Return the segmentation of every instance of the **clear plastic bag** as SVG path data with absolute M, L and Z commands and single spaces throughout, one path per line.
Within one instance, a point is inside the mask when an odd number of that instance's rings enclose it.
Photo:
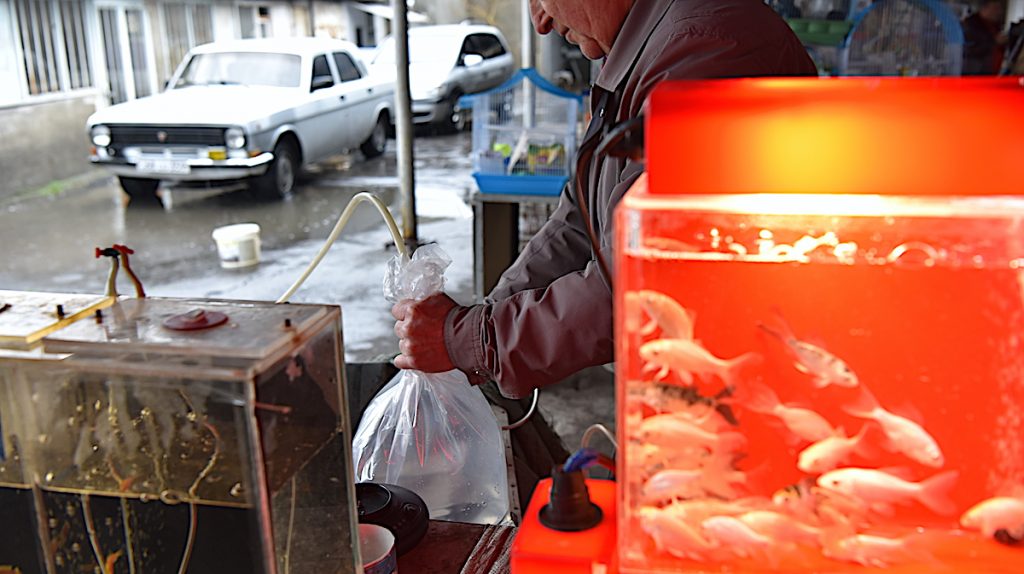
M 470 385 L 462 372 L 428 373 L 404 369 L 371 401 L 352 440 L 356 480 L 400 485 L 419 494 L 427 504 L 432 519 L 494 525 L 503 520 L 508 512 L 508 486 L 504 446 L 499 427 L 489 404 L 479 389 Z M 385 297 L 393 303 L 403 299 L 421 300 L 444 289 L 443 273 L 452 261 L 437 245 L 427 245 L 416 251 L 411 261 L 397 257 L 389 263 L 384 283 Z

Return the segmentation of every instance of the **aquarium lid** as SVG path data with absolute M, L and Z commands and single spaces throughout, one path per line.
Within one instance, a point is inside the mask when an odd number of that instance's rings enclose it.
M 45 338 L 43 344 L 47 352 L 102 354 L 143 353 L 213 356 L 229 358 L 263 359 L 303 342 L 309 331 L 320 326 L 320 321 L 332 314 L 340 318 L 340 311 L 336 306 L 289 304 L 201 299 L 174 299 L 146 298 L 122 300 L 102 312 L 101 316 L 77 323 Z
M 1024 180 L 1020 176 L 1021 159 L 1024 155 L 1024 90 L 1021 79 L 901 78 L 765 78 L 723 80 L 662 82 L 652 95 L 646 117 L 647 159 L 651 195 L 749 193 L 823 193 L 944 196 L 1024 194 Z
M 16 291 L 0 290 L 0 348 L 15 349 L 27 349 L 31 347 L 46 335 L 66 327 L 84 317 L 92 315 L 96 310 L 105 308 L 113 303 L 113 298 L 99 295 Z

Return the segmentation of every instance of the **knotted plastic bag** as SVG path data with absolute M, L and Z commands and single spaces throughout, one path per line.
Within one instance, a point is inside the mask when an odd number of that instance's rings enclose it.
M 508 510 L 508 486 L 504 447 L 499 427 L 489 404 L 479 389 L 469 384 L 464 374 L 457 370 L 437 374 L 405 369 L 397 374 L 370 403 L 362 418 L 353 440 L 353 454 L 357 481 L 394 484 L 410 489 L 424 498 L 432 519 L 493 525 L 503 520 Z M 444 289 L 444 270 L 452 261 L 436 244 L 419 248 L 409 261 L 397 256 L 389 263 L 384 282 L 384 296 L 392 303 L 405 299 L 422 300 Z

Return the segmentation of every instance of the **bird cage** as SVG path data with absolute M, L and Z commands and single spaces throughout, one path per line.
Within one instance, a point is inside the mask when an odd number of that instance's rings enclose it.
M 572 160 L 575 154 L 579 127 L 579 112 L 582 96 L 562 90 L 545 80 L 533 69 L 522 69 L 505 83 L 491 90 L 472 96 L 474 177 L 481 192 L 499 194 L 558 195 L 568 179 Z
M 854 18 L 854 24 L 841 49 L 838 75 L 851 76 L 960 76 L 962 63 L 963 34 L 958 18 L 947 5 L 936 0 L 881 0 L 871 4 Z

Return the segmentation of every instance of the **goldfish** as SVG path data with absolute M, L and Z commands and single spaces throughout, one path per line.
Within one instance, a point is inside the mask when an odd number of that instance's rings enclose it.
M 800 371 L 813 377 L 813 383 L 816 388 L 823 388 L 834 385 L 838 387 L 853 388 L 859 386 L 859 380 L 856 374 L 842 359 L 820 347 L 797 338 L 783 318 L 779 315 L 780 331 L 763 324 L 757 325 L 764 331 L 782 341 L 795 360 L 794 366 Z
M 671 297 L 660 292 L 651 290 L 642 290 L 633 293 L 636 297 L 645 313 L 651 318 L 651 322 L 642 329 L 642 334 L 648 335 L 654 332 L 655 327 L 660 328 L 664 338 L 672 339 L 693 340 L 694 336 L 695 313 L 685 308 Z
M 704 537 L 695 527 L 690 525 L 684 518 L 665 509 L 661 509 L 645 506 L 640 509 L 640 519 L 641 527 L 654 541 L 659 550 L 680 558 L 687 559 L 702 560 L 708 552 L 714 550 L 718 545 Z
M 706 448 L 714 452 L 734 452 L 743 448 L 746 444 L 746 439 L 744 435 L 738 432 L 727 432 L 717 433 L 708 431 L 691 422 L 670 414 L 659 414 L 644 419 L 640 427 L 640 438 L 657 446 L 673 449 L 682 449 L 694 447 Z
M 661 470 L 645 482 L 643 489 L 643 499 L 650 502 L 656 502 L 681 498 L 694 498 L 708 493 L 724 498 L 733 498 L 736 494 L 730 485 L 735 484 L 742 484 L 746 482 L 746 476 L 741 472 L 713 465 L 703 468 L 683 470 L 673 469 Z
M 783 405 L 779 400 L 776 394 L 767 386 L 755 383 L 751 383 L 742 389 L 734 400 L 754 412 L 769 415 L 777 418 L 796 436 L 806 441 L 817 442 L 833 436 L 835 432 L 829 422 L 820 415 L 812 410 L 800 407 Z
M 809 545 L 817 545 L 821 534 L 820 529 L 806 524 L 788 515 L 768 510 L 754 510 L 741 515 L 737 518 L 755 532 L 778 541 L 786 541 Z
M 1024 538 L 1024 499 L 1004 496 L 987 499 L 975 505 L 962 515 L 960 522 L 961 526 L 968 529 L 977 530 L 987 537 L 992 537 L 1000 530 L 1004 530 L 1013 538 L 1019 540 Z
M 949 471 L 941 473 L 919 483 L 908 481 L 879 470 L 856 468 L 844 468 L 826 473 L 817 479 L 817 486 L 857 498 L 876 509 L 884 509 L 893 503 L 902 503 L 912 500 L 916 500 L 937 514 L 948 515 L 955 513 L 955 505 L 947 496 L 960 474 L 956 471 Z
M 867 458 L 871 458 L 871 451 L 864 441 L 869 426 L 865 424 L 855 436 L 847 438 L 842 428 L 836 430 L 834 434 L 818 441 L 802 450 L 799 455 L 797 467 L 802 471 L 811 474 L 820 474 L 834 469 L 847 462 L 856 451 Z
M 713 516 L 702 521 L 701 526 L 704 532 L 711 541 L 730 550 L 739 557 L 744 558 L 755 556 L 764 556 L 774 563 L 778 563 L 772 556 L 771 552 L 775 545 L 775 541 L 770 537 L 760 534 L 736 517 L 730 516 Z
M 845 413 L 856 417 L 875 421 L 880 425 L 888 440 L 887 450 L 901 453 L 920 463 L 933 468 L 941 468 L 945 463 L 943 454 L 934 438 L 919 424 L 906 418 L 894 414 L 881 407 L 876 399 L 868 389 L 862 388 L 859 398 L 852 404 L 842 406 Z
M 645 371 L 659 369 L 656 379 L 660 380 L 665 378 L 670 370 L 674 370 L 687 386 L 693 384 L 694 375 L 702 376 L 707 375 L 717 376 L 730 388 L 735 388 L 740 370 L 760 360 L 760 355 L 750 352 L 732 359 L 722 359 L 715 356 L 697 342 L 689 340 L 673 339 L 659 339 L 642 344 L 638 354 L 647 364 Z
M 845 526 L 866 521 L 867 513 L 862 502 L 853 497 L 816 486 L 813 480 L 806 479 L 796 484 L 791 485 L 777 491 L 772 498 L 773 505 L 784 510 L 800 520 L 822 524 Z
M 120 557 L 123 553 L 123 550 L 117 550 L 107 556 L 104 565 L 104 574 L 114 574 L 114 566 Z
M 824 536 L 822 553 L 830 559 L 855 563 L 870 567 L 885 568 L 892 565 L 910 563 L 921 563 L 934 562 L 935 558 L 928 553 L 913 546 L 909 537 L 901 538 L 889 538 L 873 535 L 863 534 Z

